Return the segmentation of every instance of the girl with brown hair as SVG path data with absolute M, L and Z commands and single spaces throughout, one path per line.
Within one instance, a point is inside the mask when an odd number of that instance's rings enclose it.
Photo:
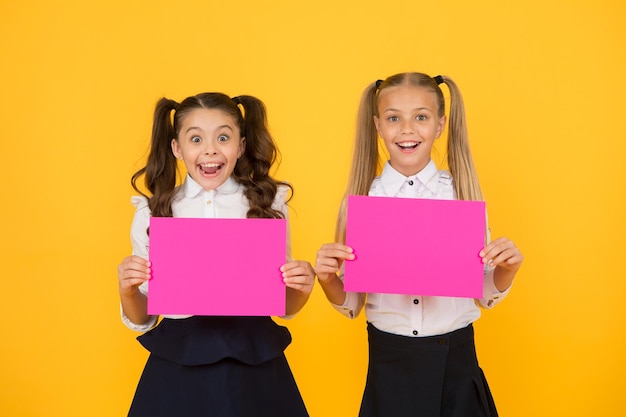
M 221 93 L 202 93 L 178 102 L 164 97 L 156 105 L 150 151 L 146 165 L 132 176 L 132 186 L 143 196 L 133 198 L 136 210 L 131 230 L 133 254 L 122 261 L 118 268 L 122 320 L 129 328 L 144 332 L 138 339 L 150 352 L 129 412 L 129 416 L 230 416 L 234 417 L 263 416 L 303 417 L 308 415 L 283 351 L 292 342 L 288 328 L 276 324 L 270 317 L 182 316 L 165 316 L 155 328 L 158 318 L 147 313 L 148 282 L 150 278 L 148 226 L 151 217 L 287 218 L 287 203 L 292 188 L 288 184 L 274 180 L 269 172 L 277 157 L 277 149 L 267 127 L 265 105 L 253 96 L 230 97 Z M 288 242 L 285 265 L 280 266 L 286 287 L 286 313 L 288 317 L 299 312 L 309 298 L 314 282 L 314 271 L 306 261 L 292 261 Z M 176 185 L 178 160 L 183 162 L 188 172 L 182 184 Z M 142 192 L 136 183 L 143 177 L 148 194 Z M 243 253 L 250 242 L 242 242 Z

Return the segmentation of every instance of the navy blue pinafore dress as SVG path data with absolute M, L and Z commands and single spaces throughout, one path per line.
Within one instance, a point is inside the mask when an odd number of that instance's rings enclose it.
M 138 337 L 139 341 L 150 353 L 135 394 L 128 417 L 198 417 L 202 416 L 223 417 L 301 417 L 309 416 L 306 409 L 283 351 L 291 343 L 291 336 L 287 328 L 277 324 L 269 317 L 194 316 L 186 319 L 164 319 L 153 329 Z

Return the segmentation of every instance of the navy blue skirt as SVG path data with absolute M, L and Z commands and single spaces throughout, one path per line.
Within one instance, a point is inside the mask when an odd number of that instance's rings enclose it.
M 151 352 L 138 385 L 128 416 L 133 417 L 194 417 L 198 416 L 233 417 L 266 416 L 289 417 L 306 417 L 308 414 L 284 354 L 284 349 L 291 343 L 291 336 L 287 328 L 278 325 L 269 317 L 216 317 L 195 316 L 185 319 L 163 319 L 159 325 L 138 338 L 141 344 Z
M 369 363 L 367 379 L 359 417 L 494 417 L 498 415 L 486 380 L 477 360 L 475 349 L 473 328 L 471 324 L 467 327 L 447 334 L 429 337 L 410 337 L 396 335 L 380 331 L 368 322 L 369 350 Z

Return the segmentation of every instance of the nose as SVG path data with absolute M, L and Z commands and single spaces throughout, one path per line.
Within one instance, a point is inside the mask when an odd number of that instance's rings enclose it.
M 402 120 L 401 131 L 404 134 L 410 134 L 414 132 L 414 126 L 413 121 L 409 119 Z
M 217 150 L 216 145 L 214 140 L 206 140 L 205 143 L 204 154 L 207 155 L 213 155 L 217 154 Z

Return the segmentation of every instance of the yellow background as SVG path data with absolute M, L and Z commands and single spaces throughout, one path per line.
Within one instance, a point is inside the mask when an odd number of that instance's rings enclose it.
M 617 0 L 435 1 L 196 1 L 3 1 L 0 6 L 0 120 L 2 128 L 0 247 L 2 329 L 0 348 L 0 416 L 125 416 L 147 354 L 119 319 L 116 266 L 130 252 L 129 229 L 132 216 L 130 176 L 144 162 L 155 101 L 163 95 L 179 100 L 204 90 L 256 95 L 268 105 L 270 124 L 284 158 L 276 176 L 295 185 L 291 216 L 294 256 L 313 262 L 318 246 L 332 239 L 336 210 L 346 182 L 358 99 L 368 82 L 399 72 L 414 70 L 452 76 L 460 86 L 466 102 L 472 148 L 486 198 L 493 236 L 508 235 L 527 257 L 510 296 L 494 310 L 486 312 L 476 325 L 478 354 L 503 417 L 626 415 L 623 398 L 626 292 L 623 265 L 625 169 L 624 99 L 626 95 L 626 3 Z M 331 309 L 318 286 L 300 316 L 286 323 L 295 338 L 287 354 L 312 417 L 353 416 L 357 413 L 368 361 L 364 317 L 350 322 Z M 444 153 L 440 146 L 434 157 L 440 163 Z

